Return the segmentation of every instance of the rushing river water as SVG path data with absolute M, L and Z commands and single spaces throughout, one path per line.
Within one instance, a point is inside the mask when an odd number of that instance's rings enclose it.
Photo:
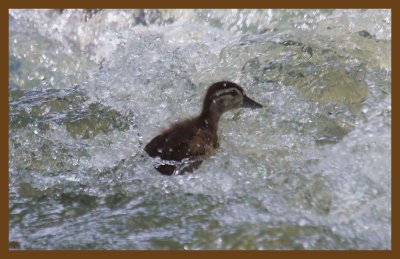
M 9 247 L 16 249 L 391 249 L 391 10 L 9 10 Z M 199 113 L 206 87 L 219 80 L 232 80 L 243 86 L 251 97 L 263 104 L 265 108 L 256 110 L 238 110 L 224 114 L 220 126 L 220 147 L 216 155 L 204 163 L 196 173 L 172 177 L 161 176 L 152 166 L 154 161 L 143 152 L 144 145 L 169 124 Z

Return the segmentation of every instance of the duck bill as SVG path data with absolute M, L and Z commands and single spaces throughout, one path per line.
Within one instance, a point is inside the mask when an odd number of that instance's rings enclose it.
M 250 108 L 254 109 L 258 108 L 262 108 L 263 106 L 250 98 L 245 95 L 243 97 L 243 102 L 241 106 L 241 107 L 246 108 Z

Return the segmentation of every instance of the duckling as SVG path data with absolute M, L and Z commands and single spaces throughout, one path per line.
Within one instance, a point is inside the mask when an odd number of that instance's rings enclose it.
M 164 175 L 169 175 L 182 174 L 185 172 L 192 172 L 200 166 L 203 160 L 213 155 L 219 146 L 217 133 L 219 119 L 224 112 L 241 107 L 254 109 L 263 107 L 263 106 L 245 95 L 243 88 L 235 83 L 227 81 L 221 81 L 213 84 L 209 87 L 205 96 L 201 113 L 196 117 L 173 124 L 171 127 L 152 139 L 144 148 L 145 152 L 151 157 L 157 157 L 162 160 L 155 165 L 155 169 Z

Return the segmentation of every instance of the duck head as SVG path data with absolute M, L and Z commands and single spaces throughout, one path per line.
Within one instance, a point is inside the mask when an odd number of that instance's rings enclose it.
M 244 92 L 243 88 L 236 84 L 232 82 L 226 81 L 223 81 L 212 84 L 208 89 L 204 100 L 202 114 L 207 114 L 211 113 L 219 116 L 223 113 L 230 110 L 240 108 L 250 108 L 254 109 L 263 107 L 262 105 L 247 96 Z

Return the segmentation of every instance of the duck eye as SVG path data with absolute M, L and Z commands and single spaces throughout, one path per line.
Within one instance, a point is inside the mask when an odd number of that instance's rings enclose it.
M 229 93 L 233 96 L 237 96 L 238 95 L 237 91 L 233 90 Z

